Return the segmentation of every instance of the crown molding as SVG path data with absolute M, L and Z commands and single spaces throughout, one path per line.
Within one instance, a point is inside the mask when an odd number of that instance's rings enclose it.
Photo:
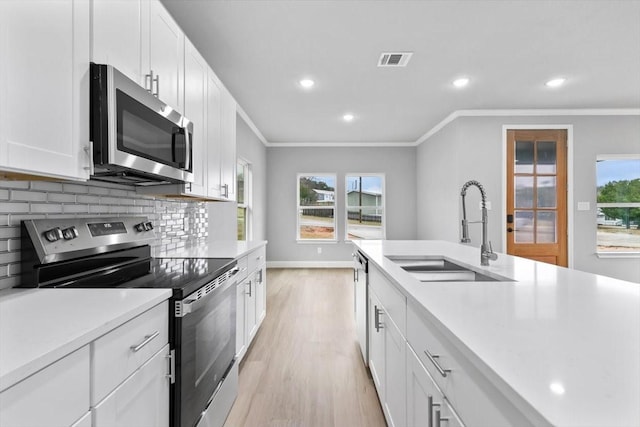
M 268 142 L 261 132 L 240 105 L 236 103 L 236 110 L 237 112 L 249 127 L 265 146 L 269 146 Z
M 621 108 L 619 109 L 504 109 L 462 110 L 457 110 L 451 113 L 422 136 L 413 144 L 416 146 L 422 144 L 447 125 L 459 117 L 489 117 L 512 116 L 516 117 L 531 116 L 531 117 L 538 116 L 623 116 L 640 115 L 640 109 L 632 108 Z
M 283 148 L 296 147 L 314 147 L 318 148 L 329 147 L 339 147 L 343 148 L 354 147 L 411 147 L 416 146 L 416 142 L 292 142 L 288 143 L 282 142 L 272 142 L 265 144 L 269 147 Z

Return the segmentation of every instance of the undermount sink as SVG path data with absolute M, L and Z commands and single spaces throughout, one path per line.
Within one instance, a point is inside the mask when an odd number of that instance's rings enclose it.
M 442 257 L 413 255 L 409 256 L 387 256 L 387 258 L 405 270 L 421 282 L 480 282 L 503 281 L 513 281 L 510 279 L 492 274 L 489 275 L 484 272 L 480 272 L 461 266 Z

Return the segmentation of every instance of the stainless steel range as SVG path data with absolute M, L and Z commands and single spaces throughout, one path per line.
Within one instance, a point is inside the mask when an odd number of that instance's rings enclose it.
M 63 288 L 169 288 L 173 290 L 169 313 L 170 321 L 169 330 L 173 361 L 176 367 L 175 378 L 171 379 L 171 426 L 185 427 L 222 425 L 237 393 L 238 369 L 235 357 L 236 294 L 235 279 L 238 269 L 234 259 L 205 259 L 151 258 L 150 242 L 155 238 L 153 223 L 144 217 L 120 217 L 116 218 L 47 219 L 22 221 L 22 287 Z

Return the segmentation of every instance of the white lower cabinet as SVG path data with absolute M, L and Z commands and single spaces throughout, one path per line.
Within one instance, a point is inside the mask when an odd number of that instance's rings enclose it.
M 170 351 L 168 344 L 157 353 L 121 384 L 94 408 L 93 427 L 118 426 L 169 426 L 169 382 L 167 378 Z
M 425 308 L 407 300 L 396 286 L 374 265 L 369 263 L 369 367 L 387 423 L 391 426 L 459 427 L 463 426 L 494 427 L 518 426 L 525 427 L 548 425 L 546 421 L 520 409 L 500 391 L 478 364 L 473 362 L 471 356 L 464 352 L 464 347 L 430 315 Z
M 239 362 L 243 358 L 251 343 L 256 335 L 263 320 L 266 314 L 266 278 L 265 247 L 261 246 L 253 251 L 237 260 L 239 269 L 237 289 L 236 334 L 236 355 Z
M 111 426 L 135 426 L 156 427 L 169 426 L 169 393 L 171 373 L 171 363 L 168 339 L 168 303 L 164 302 L 150 309 L 101 337 L 92 343 L 92 405 L 94 427 Z
M 444 425 L 448 427 L 461 427 L 464 425 L 449 403 L 440 391 L 434 380 L 424 367 L 410 346 L 407 343 L 406 348 L 406 418 L 406 426 L 411 427 L 435 427 Z
M 0 426 L 5 427 L 64 426 L 70 426 L 83 417 L 89 409 L 89 394 L 90 380 L 89 375 L 90 353 L 88 345 L 66 356 L 31 376 L 0 393 Z

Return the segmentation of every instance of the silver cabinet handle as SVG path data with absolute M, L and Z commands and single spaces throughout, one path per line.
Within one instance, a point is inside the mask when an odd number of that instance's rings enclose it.
M 229 196 L 229 185 L 227 184 L 223 184 L 224 192 L 223 197 L 228 198 Z
M 448 418 L 442 417 L 441 416 L 441 412 L 439 409 L 435 411 L 435 423 L 434 427 L 441 427 L 441 422 L 444 421 L 448 421 Z
M 140 350 L 159 335 L 159 331 L 155 331 L 154 333 L 150 335 L 146 335 L 141 343 L 137 345 L 133 345 L 129 348 L 134 352 L 138 352 Z
M 440 357 L 439 355 L 432 355 L 428 350 L 424 350 L 425 354 L 436 368 L 441 375 L 443 377 L 447 377 L 447 373 L 451 373 L 451 370 L 447 369 L 443 369 L 436 360 L 436 359 Z
M 374 312 L 375 316 L 374 321 L 376 332 L 379 332 L 383 327 L 383 326 L 380 321 L 380 314 L 384 314 L 383 310 L 378 308 L 377 305 L 374 305 Z
M 249 290 L 248 294 L 250 298 L 252 295 L 252 281 L 248 281 L 245 285 L 249 284 Z
M 169 354 L 165 356 L 169 361 L 169 374 L 166 375 L 170 382 L 170 384 L 174 384 L 175 382 L 175 350 L 171 350 Z
M 159 98 L 159 75 L 156 75 L 154 79 L 153 80 L 156 84 L 156 92 L 152 94 L 158 98 Z
M 144 88 L 150 93 L 152 93 L 153 76 L 153 72 L 151 69 L 149 74 L 145 74 L 145 81 Z
M 428 395 L 428 427 L 434 427 L 433 423 L 434 407 L 440 407 L 441 403 L 436 403 L 433 401 L 433 397 L 432 395 Z

